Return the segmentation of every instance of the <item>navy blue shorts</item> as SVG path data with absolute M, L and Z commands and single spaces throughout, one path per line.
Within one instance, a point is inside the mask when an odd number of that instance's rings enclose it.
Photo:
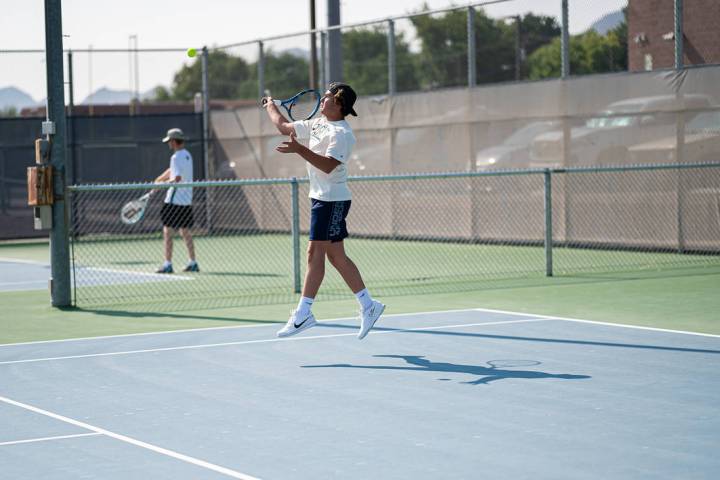
M 311 199 L 311 213 L 310 232 L 309 239 L 312 241 L 326 241 L 337 242 L 341 241 L 348 236 L 345 218 L 350 210 L 351 200 L 344 201 L 328 202 L 315 199 Z

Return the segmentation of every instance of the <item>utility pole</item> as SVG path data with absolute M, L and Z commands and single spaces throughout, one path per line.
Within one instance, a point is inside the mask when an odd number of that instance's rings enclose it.
M 316 43 L 316 35 L 314 31 L 316 28 L 316 15 L 315 0 L 310 0 L 310 28 L 312 32 L 310 36 L 310 60 L 309 83 L 311 89 L 317 89 L 318 85 L 317 77 L 318 71 L 317 46 Z
M 52 305 L 56 307 L 67 307 L 71 305 L 69 250 L 65 189 L 66 181 L 65 159 L 66 155 L 66 116 L 64 96 L 63 47 L 61 4 L 61 0 L 45 0 L 46 77 L 47 81 L 47 119 L 43 124 L 42 129 L 50 148 L 50 161 L 53 171 L 52 183 L 54 192 L 54 200 L 52 204 L 52 224 L 50 232 L 51 274 L 50 287 Z
M 325 81 L 330 82 L 343 81 L 342 55 L 341 42 L 341 33 L 340 29 L 333 29 L 328 31 L 329 78 Z M 328 27 L 340 26 L 340 4 L 339 0 L 327 0 L 328 20 Z

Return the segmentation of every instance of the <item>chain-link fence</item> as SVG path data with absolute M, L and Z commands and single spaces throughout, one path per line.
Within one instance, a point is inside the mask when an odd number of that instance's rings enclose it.
M 383 295 L 470 290 L 504 280 L 630 272 L 720 265 L 720 165 L 703 164 L 591 169 L 539 170 L 351 178 L 354 198 L 348 222 L 350 234 L 346 247 L 374 294 Z M 160 219 L 163 193 L 149 203 L 144 220 L 131 226 L 121 223 L 120 208 L 154 185 L 71 186 L 73 278 L 76 304 L 84 307 L 119 304 L 134 308 L 181 308 L 290 302 L 299 291 L 304 271 L 310 212 L 306 180 L 280 179 L 195 182 L 193 186 L 193 244 L 200 272 L 182 272 L 188 256 L 186 239 L 174 239 L 175 274 L 154 273 L 162 265 L 164 250 Z M 349 295 L 340 276 L 329 267 L 320 294 L 324 299 Z
M 416 9 L 401 15 L 376 20 L 209 47 L 206 53 L 199 49 L 197 58 L 187 58 L 184 48 L 139 48 L 137 35 L 130 35 L 128 49 L 70 48 L 66 50 L 67 101 L 93 112 L 108 104 L 125 104 L 128 113 L 146 112 L 154 102 L 191 101 L 203 89 L 202 56 L 206 55 L 208 98 L 219 101 L 255 100 L 266 91 L 277 97 L 285 97 L 307 87 L 321 88 L 334 79 L 349 82 L 364 96 L 443 88 L 630 71 L 648 71 L 720 63 L 720 7 L 715 0 L 532 0 L 489 0 L 431 11 L 419 3 Z M 44 95 L 44 52 L 40 50 L 0 50 L 0 71 L 7 73 L 7 81 L 31 94 L 12 107 L 0 107 L 7 114 L 17 114 L 24 107 L 42 107 L 36 99 Z M 313 60 L 318 64 L 314 73 L 309 73 Z

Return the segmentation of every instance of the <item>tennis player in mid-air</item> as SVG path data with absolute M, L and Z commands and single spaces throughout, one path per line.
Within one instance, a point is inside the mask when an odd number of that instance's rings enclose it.
M 310 183 L 311 214 L 307 269 L 301 299 L 284 327 L 276 333 L 280 337 L 292 336 L 317 324 L 311 308 L 324 277 L 326 257 L 341 275 L 360 303 L 360 330 L 357 338 L 362 339 L 366 336 L 385 309 L 385 305 L 372 299 L 355 264 L 345 253 L 343 240 L 347 237 L 346 219 L 351 203 L 351 193 L 347 184 L 347 163 L 356 140 L 345 117 L 349 115 L 358 116 L 353 107 L 357 95 L 350 86 L 342 83 L 331 83 L 321 101 L 320 112 L 322 116 L 311 120 L 288 122 L 269 97 L 265 105 L 269 117 L 280 133 L 290 137 L 275 149 L 282 153 L 296 153 L 305 160 Z M 297 139 L 309 139 L 309 148 L 297 142 Z

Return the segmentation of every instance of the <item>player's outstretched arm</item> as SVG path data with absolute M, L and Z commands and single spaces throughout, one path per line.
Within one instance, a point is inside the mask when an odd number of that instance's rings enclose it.
M 281 134 L 286 135 L 295 134 L 295 130 L 292 123 L 288 122 L 280 112 L 272 97 L 265 97 L 264 101 L 266 110 L 272 122 Z

